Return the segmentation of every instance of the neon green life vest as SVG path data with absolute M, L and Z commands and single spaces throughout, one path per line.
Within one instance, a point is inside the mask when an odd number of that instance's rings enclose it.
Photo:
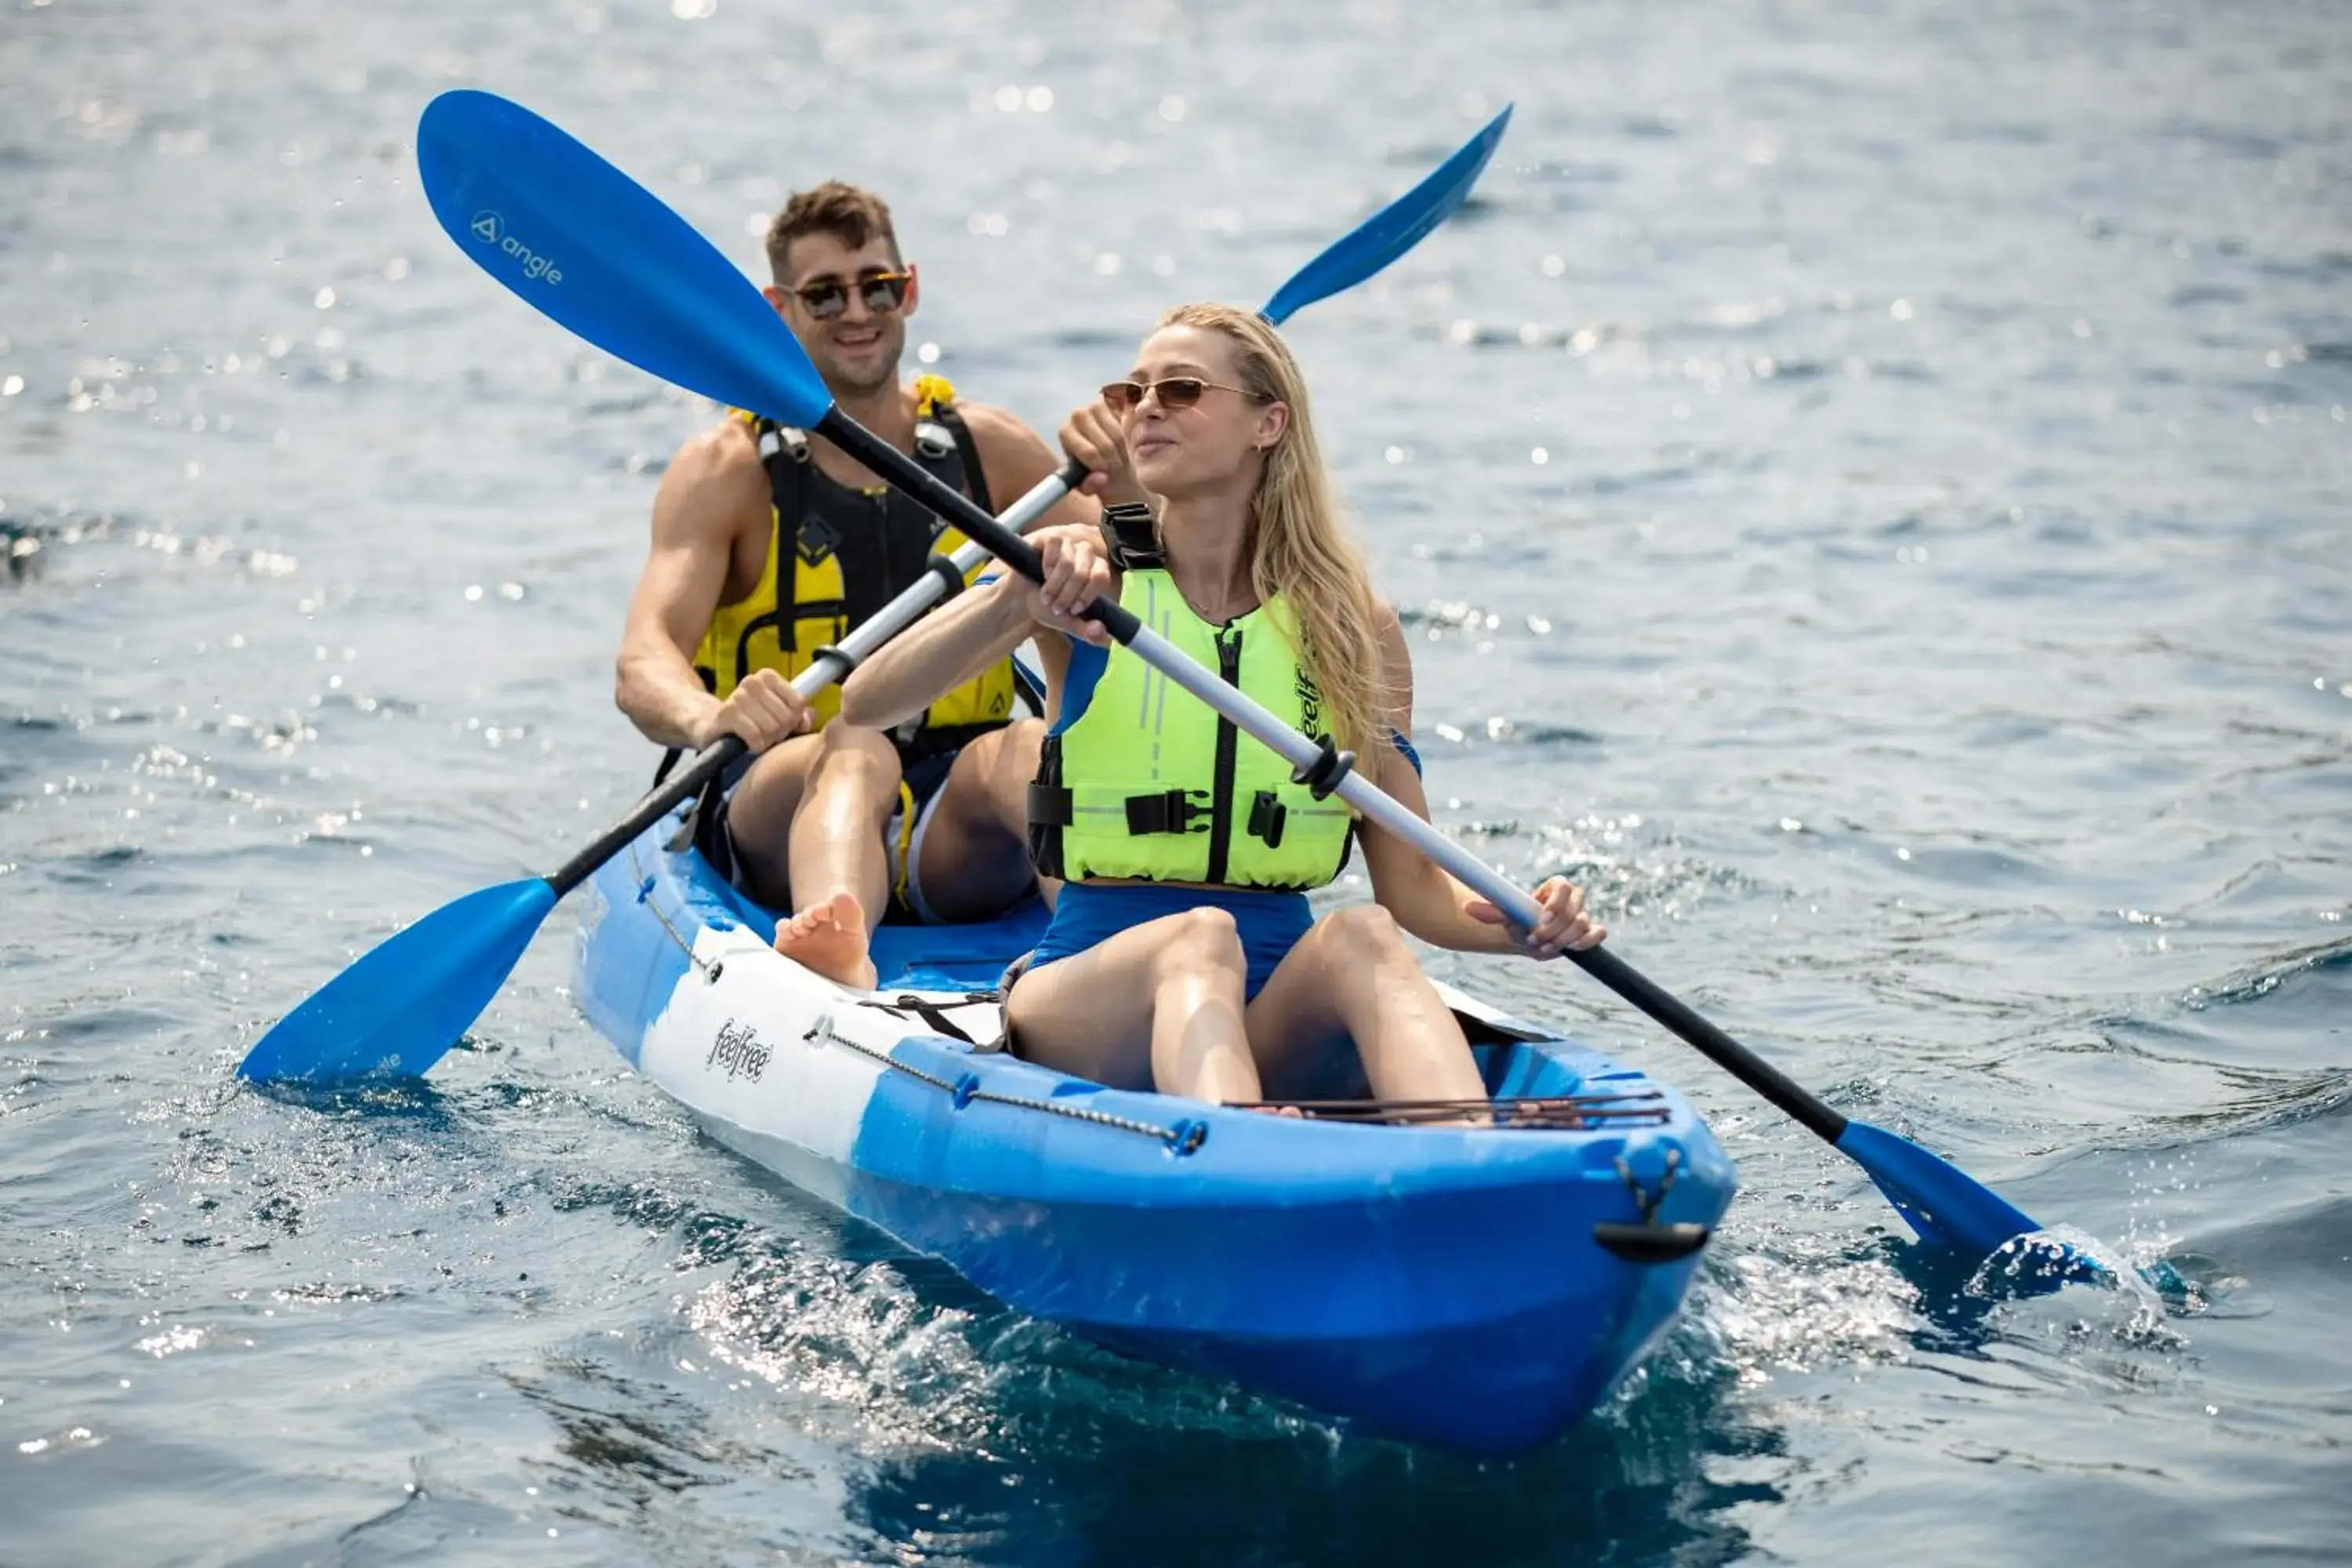
M 1032 848 L 1042 874 L 1071 879 L 1134 879 L 1260 889 L 1307 889 L 1332 882 L 1348 861 L 1353 814 L 1337 798 L 1317 799 L 1307 785 L 1292 781 L 1292 766 L 1122 647 L 1103 651 L 1083 643 L 1075 647 L 1061 718 L 1043 745 L 1040 772 L 1028 795 Z M 1319 737 L 1321 697 L 1298 660 L 1296 616 L 1280 595 L 1219 628 L 1195 615 L 1165 569 L 1133 560 L 1124 575 L 1119 601 L 1148 626 L 1302 732 Z

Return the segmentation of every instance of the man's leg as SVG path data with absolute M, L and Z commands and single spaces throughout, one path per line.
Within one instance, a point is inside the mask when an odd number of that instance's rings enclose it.
M 835 722 L 816 736 L 799 739 L 773 750 L 803 749 L 790 763 L 755 765 L 730 801 L 729 824 L 748 889 L 763 902 L 801 911 L 778 930 L 777 948 L 815 972 L 843 984 L 871 987 L 876 976 L 868 954 L 868 934 L 887 905 L 889 871 L 882 835 L 898 799 L 899 768 L 895 748 L 882 733 Z
M 1037 883 L 1026 841 L 1026 791 L 1036 772 L 1044 721 L 1025 719 L 982 736 L 961 748 L 932 805 L 913 867 L 923 900 L 942 921 L 991 919 L 1017 902 Z

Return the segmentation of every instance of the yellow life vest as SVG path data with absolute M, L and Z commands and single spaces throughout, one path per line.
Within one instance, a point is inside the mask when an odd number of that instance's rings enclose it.
M 838 484 L 817 468 L 806 433 L 739 412 L 755 432 L 771 484 L 772 536 L 759 582 L 747 598 L 717 609 L 692 661 L 708 689 L 723 700 L 753 668 L 771 668 L 790 680 L 920 577 L 933 555 L 949 556 L 966 541 L 903 493 L 884 485 L 862 490 Z M 915 756 L 952 749 L 1010 721 L 1017 688 L 1010 658 L 943 695 L 919 718 L 896 731 L 902 750 Z M 952 389 L 943 377 L 919 378 L 915 460 L 993 512 L 975 443 L 952 402 Z M 812 700 L 819 728 L 839 713 L 837 682 Z M 790 561 L 792 591 L 788 601 L 780 595 L 780 575 Z
M 1293 779 L 1291 765 L 1126 649 L 1076 643 L 1065 685 L 1062 714 L 1043 746 L 1040 771 L 1029 793 L 1030 841 L 1041 874 L 1073 879 L 1117 878 L 1264 889 L 1307 889 L 1331 883 L 1346 865 L 1352 840 L 1352 813 Z M 1286 721 L 1313 737 L 1318 733 L 1321 697 L 1299 660 L 1297 616 L 1281 595 L 1220 627 L 1197 616 L 1157 559 L 1129 552 L 1119 599 L 1139 619 Z

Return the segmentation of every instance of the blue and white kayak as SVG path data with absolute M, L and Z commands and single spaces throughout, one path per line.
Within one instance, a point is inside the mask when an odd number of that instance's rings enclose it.
M 575 980 L 579 1005 L 631 1065 L 684 1104 L 716 1140 L 955 1269 L 998 1300 L 1119 1351 L 1278 1394 L 1396 1437 L 1479 1456 L 1515 1456 L 1580 1420 L 1668 1328 L 1680 1309 L 1703 1243 L 1736 1191 L 1732 1164 L 1685 1100 L 1667 1086 L 1450 992 L 1497 1101 L 1557 1100 L 1546 1125 L 1400 1126 L 1278 1117 L 1099 1086 L 1023 1061 L 1001 1049 L 1000 972 L 1035 942 L 1046 917 L 1036 904 L 982 925 L 883 928 L 875 952 L 883 984 L 871 994 L 833 984 L 773 952 L 774 916 L 724 885 L 694 850 L 670 851 L 676 819 L 653 827 L 598 871 L 589 890 Z

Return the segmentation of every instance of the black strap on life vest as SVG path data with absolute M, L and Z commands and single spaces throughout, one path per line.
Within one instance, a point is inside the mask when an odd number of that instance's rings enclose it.
M 815 465 L 807 432 L 762 420 L 754 427 L 770 480 L 776 523 L 773 542 L 778 604 L 751 626 L 772 626 L 782 648 L 799 652 L 797 621 L 803 616 L 835 618 L 845 631 L 871 618 L 900 593 L 929 572 L 955 592 L 963 588 L 962 577 L 936 548 L 944 525 L 906 493 L 886 486 L 872 494 L 854 490 L 824 477 Z M 915 459 L 944 482 L 970 495 L 983 510 L 994 510 L 979 449 L 967 422 L 951 403 L 940 403 L 919 421 Z M 989 721 L 949 727 L 903 726 L 892 737 L 904 762 L 910 763 L 956 750 L 1005 722 Z M 802 605 L 793 598 L 796 557 L 817 563 L 830 552 L 840 559 L 844 597 L 837 603 Z M 738 682 L 748 675 L 748 636 L 736 648 Z
M 1027 838 L 1032 858 L 1041 879 L 1064 879 L 1063 828 L 1075 822 L 1073 794 L 1064 785 L 1061 736 L 1049 732 L 1041 742 L 1039 771 L 1026 790 Z
M 862 493 L 831 480 L 816 467 L 806 432 L 762 420 L 755 428 L 763 448 L 777 524 L 773 542 L 778 598 L 775 625 L 781 647 L 798 652 L 795 620 L 807 612 L 837 616 L 846 627 L 865 623 L 925 573 L 938 570 L 934 544 L 944 525 L 911 498 L 887 485 L 877 493 Z M 920 421 L 914 457 L 922 467 L 992 513 L 993 504 L 976 442 L 959 410 L 944 402 Z M 841 561 L 844 599 L 837 605 L 795 606 L 792 593 L 794 557 L 816 563 L 831 553 Z M 922 429 L 933 424 L 945 431 L 949 440 L 942 446 Z
M 961 413 L 950 401 L 936 405 L 931 417 L 947 429 L 954 442 L 961 463 L 963 481 L 969 494 L 980 508 L 992 516 L 997 512 L 987 483 L 984 467 L 974 437 Z
M 1109 532 L 1112 563 L 1118 571 L 1165 569 L 1165 557 L 1150 510 L 1145 503 L 1122 503 L 1103 509 L 1103 523 Z

